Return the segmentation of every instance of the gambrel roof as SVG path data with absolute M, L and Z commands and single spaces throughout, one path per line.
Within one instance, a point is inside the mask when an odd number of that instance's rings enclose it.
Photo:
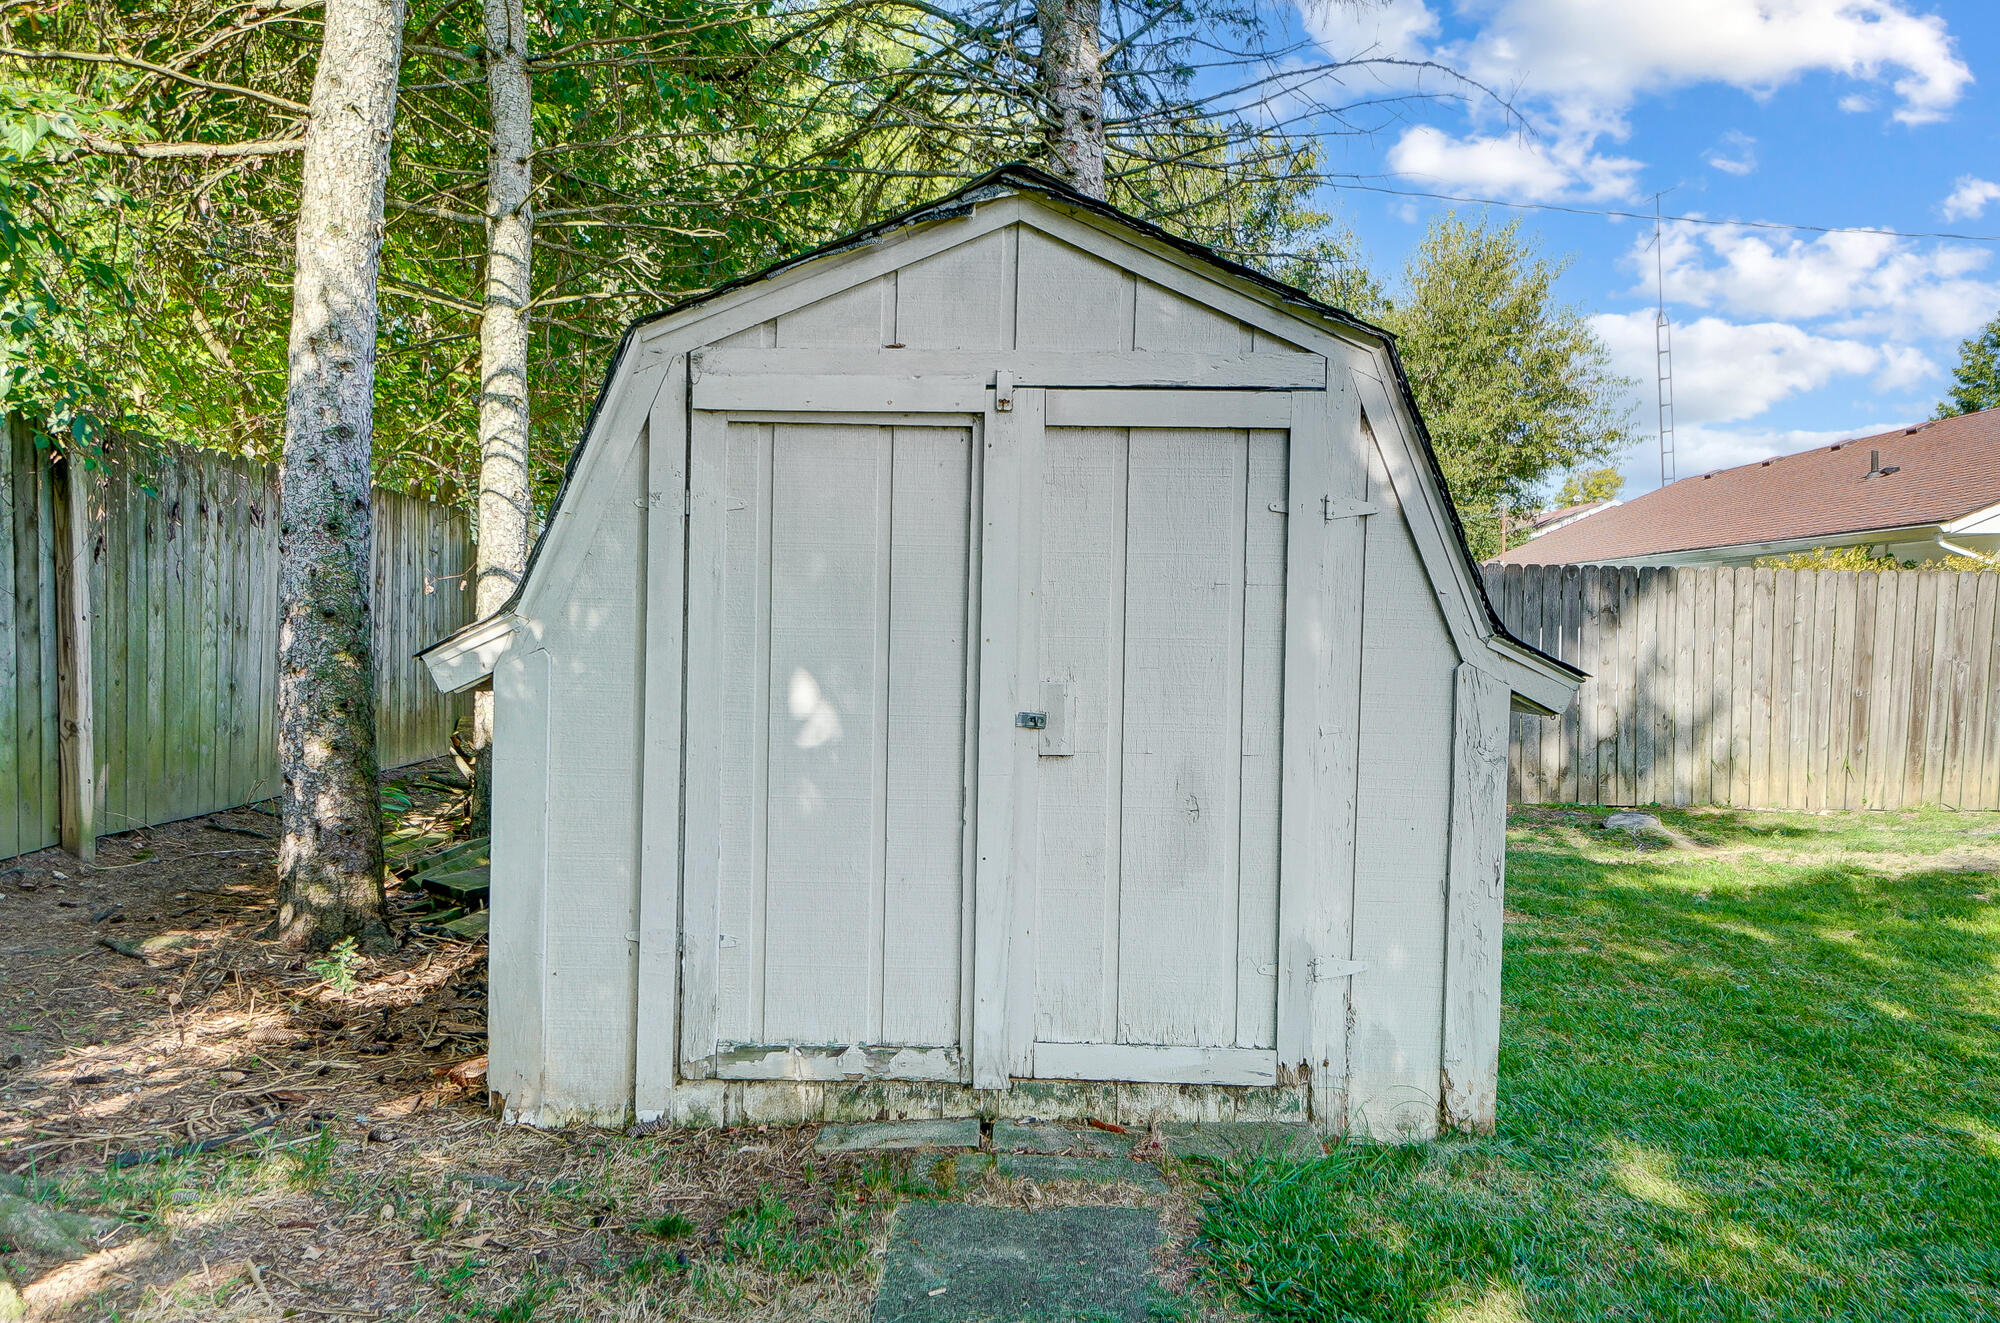
M 759 301 L 773 291 L 797 285 L 799 306 L 828 297 L 830 284 L 811 278 L 823 267 L 936 230 L 1005 199 L 1024 199 L 1102 231 L 1206 281 L 1219 299 L 1226 291 L 1282 313 L 1306 328 L 1375 354 L 1389 394 L 1375 413 L 1393 413 L 1408 452 L 1422 465 L 1420 504 L 1436 522 L 1437 538 L 1421 537 L 1441 604 L 1464 643 L 1478 638 L 1498 653 L 1515 679 L 1514 690 L 1533 707 L 1552 710 L 1563 705 L 1584 673 L 1512 636 L 1489 600 L 1390 333 L 1282 282 L 1088 196 L 1030 165 L 1015 163 L 992 170 L 945 196 L 676 304 L 628 326 L 568 465 L 545 529 L 534 548 L 522 584 L 499 614 L 464 628 L 421 654 L 448 688 L 468 687 L 487 674 L 506 642 L 518 607 L 535 592 L 546 554 L 562 537 L 574 490 L 637 357 L 686 326 L 700 323 L 701 335 L 676 353 L 721 339 L 775 315 Z M 738 303 L 760 305 L 745 312 L 739 328 L 724 313 Z M 1378 430 L 1378 443 L 1394 444 Z

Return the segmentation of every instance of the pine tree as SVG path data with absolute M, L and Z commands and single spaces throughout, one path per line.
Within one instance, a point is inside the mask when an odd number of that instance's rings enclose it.
M 1937 405 L 1933 418 L 1944 418 L 1983 410 L 2000 406 L 2000 315 L 1984 326 L 1979 334 L 1961 342 L 1959 361 L 1953 371 L 1953 383 L 1946 398 Z
M 280 471 L 280 631 L 278 717 L 282 839 L 279 852 L 279 935 L 288 945 L 322 950 L 349 936 L 374 949 L 388 944 L 377 762 L 370 578 L 373 403 L 379 253 L 404 23 L 404 0 L 327 0 L 304 152 L 297 223 L 286 428 Z

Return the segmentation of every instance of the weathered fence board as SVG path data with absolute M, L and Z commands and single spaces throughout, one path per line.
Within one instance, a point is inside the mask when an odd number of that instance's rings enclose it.
M 88 523 L 95 830 L 105 834 L 175 820 L 264 798 L 276 792 L 277 489 L 271 468 L 213 453 L 162 448 L 149 452 L 139 470 L 77 477 Z M 64 616 L 56 589 L 58 484 L 17 423 L 0 443 L 0 859 L 56 843 L 62 823 L 59 770 L 58 647 Z M 466 575 L 473 552 L 466 521 L 454 511 L 379 490 L 374 496 L 375 541 L 373 575 L 379 762 L 388 769 L 443 754 L 467 701 L 438 694 L 413 653 L 467 621 L 472 603 Z
M 53 583 L 54 555 L 49 473 L 37 460 L 26 438 L 10 429 L 0 441 L 0 705 L 0 858 L 56 843 L 59 826 L 56 776 L 57 682 L 51 658 L 57 617 Z
M 2000 807 L 2000 574 L 1973 572 L 1816 572 L 1733 567 L 1640 569 L 1590 566 L 1509 566 L 1485 570 L 1495 608 L 1522 639 L 1591 673 L 1573 708 L 1557 719 L 1516 717 L 1510 759 L 1509 791 L 1518 802 L 1653 803 L 1816 809 L 1897 808 L 1929 803 L 1962 808 Z

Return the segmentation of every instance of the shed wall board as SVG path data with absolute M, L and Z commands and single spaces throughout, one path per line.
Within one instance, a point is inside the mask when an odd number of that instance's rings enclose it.
M 1359 797 L 1357 810 L 1353 957 L 1365 967 L 1354 977 L 1350 1071 L 1350 1122 L 1381 1138 L 1423 1135 L 1435 1130 L 1439 1098 L 1446 876 L 1451 806 L 1455 649 L 1379 449 L 1372 458 L 1368 498 L 1384 512 L 1367 520 L 1366 581 L 1364 589 Z
M 546 845 L 549 781 L 549 657 L 544 650 L 521 648 L 504 656 L 493 671 L 496 717 L 493 738 L 493 805 L 490 859 L 489 1004 L 490 1053 L 488 1087 L 510 1115 L 532 1119 L 544 1107 L 544 915 L 550 882 Z
M 684 712 L 685 605 L 686 601 L 687 359 L 676 357 L 646 423 L 645 567 L 643 629 L 641 811 L 637 989 L 634 1022 L 635 1048 L 634 1108 L 643 1119 L 656 1118 L 670 1106 L 678 1049 L 681 826 Z
M 544 918 L 545 1034 L 562 1049 L 545 1053 L 544 1086 L 550 1096 L 589 1108 L 629 1107 L 633 1085 L 640 766 L 639 762 L 643 520 L 647 476 L 644 446 L 625 446 L 624 464 L 608 491 L 571 591 L 558 612 L 547 618 L 541 644 L 549 669 L 548 793 L 563 805 L 546 818 L 547 900 Z

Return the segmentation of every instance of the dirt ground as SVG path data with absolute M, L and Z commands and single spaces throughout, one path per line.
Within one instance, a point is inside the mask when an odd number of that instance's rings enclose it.
M 66 1262 L 0 1248 L 0 1323 L 24 1303 L 28 1319 L 243 1320 L 288 1318 L 458 1320 L 793 1318 L 833 1321 L 867 1316 L 895 1203 L 942 1193 L 913 1176 L 908 1158 L 815 1155 L 810 1127 L 622 1135 L 600 1131 L 542 1132 L 500 1125 L 485 1107 L 485 943 L 456 941 L 425 922 L 424 899 L 411 887 L 391 890 L 401 947 L 389 956 L 329 962 L 290 953 L 260 936 L 272 916 L 274 818 L 267 804 L 104 839 L 94 868 L 54 849 L 0 864 L 0 1175 L 44 1204 L 118 1219 L 90 1254 Z M 1051 1201 L 1148 1204 L 1167 1215 L 1163 1310 L 1184 1319 L 1211 1315 L 1188 1290 L 1192 1210 L 1181 1194 L 997 1180 L 953 1197 L 1030 1206 Z M 402 874 L 447 840 L 463 802 L 452 773 L 435 765 L 386 784 L 394 867 Z

